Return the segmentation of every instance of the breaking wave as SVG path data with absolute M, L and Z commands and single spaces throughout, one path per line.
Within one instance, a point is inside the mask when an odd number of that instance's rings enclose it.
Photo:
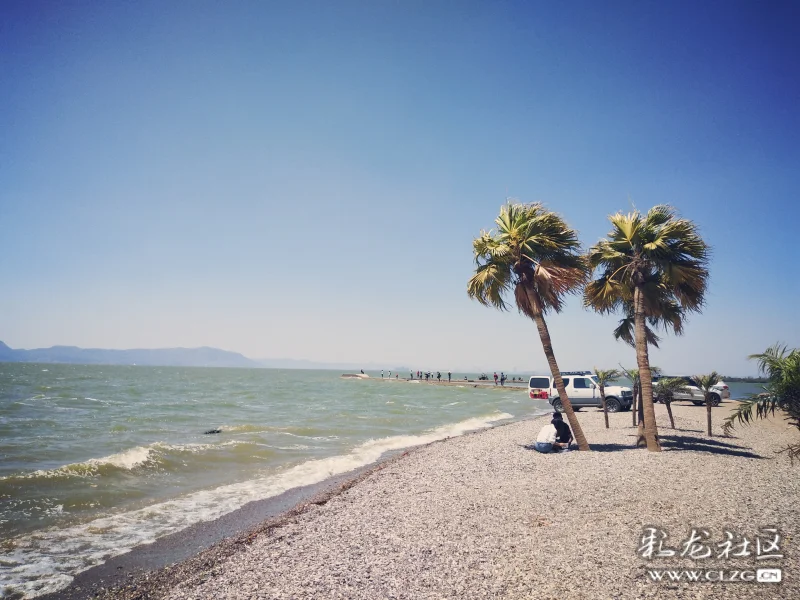
M 497 412 L 492 414 L 434 428 L 418 435 L 398 435 L 366 441 L 345 454 L 310 460 L 282 471 L 247 481 L 200 491 L 140 509 L 102 517 L 80 525 L 46 530 L 15 539 L 13 545 L 0 561 L 0 586 L 10 586 L 32 597 L 59 590 L 69 584 L 74 575 L 142 544 L 151 543 L 160 537 L 199 522 L 212 520 L 235 510 L 252 501 L 272 497 L 296 487 L 318 483 L 330 477 L 348 472 L 376 461 L 387 452 L 425 444 L 487 427 L 499 421 L 513 418 L 511 414 Z M 85 466 L 76 470 L 104 465 L 122 469 L 136 469 L 148 464 L 161 447 L 181 451 L 193 451 L 205 445 L 170 446 L 154 444 L 77 464 Z M 77 465 L 67 465 L 53 471 L 74 470 Z

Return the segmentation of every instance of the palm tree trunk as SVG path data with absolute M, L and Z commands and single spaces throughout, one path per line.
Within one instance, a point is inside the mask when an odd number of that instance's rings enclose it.
M 673 415 L 671 408 L 671 402 L 667 401 L 665 403 L 672 429 L 675 429 L 675 425 Z
M 638 382 L 632 382 L 633 400 L 631 408 L 632 418 L 632 426 L 636 428 L 637 422 L 637 413 L 639 393 Z
M 638 389 L 638 394 L 636 420 L 635 424 L 638 428 L 637 435 L 637 447 L 646 447 L 646 440 L 644 432 L 643 405 L 642 395 L 640 386 Z
M 567 395 L 553 351 L 550 335 L 545 321 L 540 312 L 534 318 L 540 337 L 544 352 L 554 380 L 564 411 L 566 414 L 576 442 L 580 450 L 590 451 L 590 449 Z M 533 307 L 538 305 L 532 302 Z
M 604 385 L 599 386 L 601 397 L 606 429 L 610 428 L 609 427 L 609 423 L 606 402 L 606 397 L 604 391 Z
M 713 436 L 712 429 L 712 407 L 710 402 L 708 398 L 706 398 L 707 420 L 708 436 L 711 437 Z
M 645 442 L 649 451 L 661 451 L 658 436 L 653 399 L 652 381 L 646 336 L 644 301 L 641 288 L 637 285 L 634 294 L 634 308 L 636 349 L 641 389 Z

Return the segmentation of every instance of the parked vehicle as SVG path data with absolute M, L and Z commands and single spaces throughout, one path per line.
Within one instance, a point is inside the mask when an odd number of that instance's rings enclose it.
M 654 385 L 659 379 L 669 379 L 676 378 L 684 381 L 685 392 L 676 392 L 674 395 L 674 400 L 689 400 L 698 406 L 705 405 L 705 399 L 703 394 L 692 377 L 686 376 L 662 376 L 653 376 Z M 728 385 L 721 381 L 718 384 L 712 387 L 712 392 L 709 399 L 712 406 L 718 406 L 722 399 L 730 399 L 730 393 Z
M 575 411 L 584 407 L 602 407 L 602 400 L 600 396 L 599 386 L 593 374 L 589 371 L 561 372 L 567 395 Z M 552 377 L 546 376 L 532 376 L 529 380 L 529 398 L 534 399 L 541 399 L 548 400 L 555 410 L 561 411 L 563 407 Z M 633 394 L 631 388 L 611 385 L 605 387 L 606 404 L 608 412 L 617 412 L 623 410 L 630 410 L 633 399 Z

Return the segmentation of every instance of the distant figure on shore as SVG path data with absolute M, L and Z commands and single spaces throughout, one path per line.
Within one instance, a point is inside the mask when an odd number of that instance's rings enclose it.
M 388 378 L 391 378 L 391 371 L 388 371 Z
M 450 371 L 448 371 L 448 382 L 451 382 L 451 377 L 452 375 Z
M 556 445 L 559 447 L 569 448 L 573 440 L 573 435 L 569 426 L 563 419 L 562 414 L 557 410 L 554 414 L 551 422 L 557 430 L 557 436 Z
M 501 372 L 500 381 L 501 386 L 504 386 L 505 380 L 506 382 L 507 376 L 502 372 Z
M 381 378 L 384 378 L 384 372 L 385 371 L 381 370 Z
M 437 375 L 436 375 L 438 383 L 439 382 L 441 382 L 441 372 L 437 371 Z
M 360 371 L 361 374 L 364 374 L 364 370 L 362 368 Z
M 493 376 L 494 380 L 494 384 L 497 385 L 498 381 L 498 375 L 495 371 Z

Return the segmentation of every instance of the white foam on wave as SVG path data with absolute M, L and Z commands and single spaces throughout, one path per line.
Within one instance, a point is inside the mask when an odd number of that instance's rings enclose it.
M 90 459 L 86 464 L 99 466 L 107 464 L 125 470 L 131 470 L 138 466 L 143 464 L 150 459 L 152 448 L 143 446 L 138 446 L 121 452 L 97 459 Z
M 216 444 L 169 444 L 161 442 L 156 442 L 147 446 L 139 446 L 100 458 L 92 458 L 82 462 L 72 463 L 46 470 L 42 469 L 22 474 L 16 474 L 0 477 L 0 481 L 12 479 L 23 479 L 69 477 L 93 477 L 99 475 L 104 468 L 111 467 L 126 471 L 131 471 L 148 463 L 157 461 L 160 455 L 171 452 L 180 452 L 197 453 L 216 448 L 241 444 L 242 442 L 234 440 L 230 440 Z
M 348 454 L 310 460 L 279 473 L 243 482 L 200 491 L 138 510 L 99 518 L 87 523 L 66 528 L 45 530 L 15 539 L 13 549 L 0 553 L 0 591 L 7 585 L 32 597 L 59 590 L 69 584 L 75 574 L 97 565 L 138 545 L 151 543 L 160 537 L 200 522 L 213 520 L 252 501 L 276 496 L 295 487 L 313 484 L 374 462 L 387 452 L 424 444 L 488 427 L 495 422 L 513 417 L 506 413 L 495 413 L 439 427 L 418 435 L 402 435 L 370 440 L 356 447 Z M 123 463 L 135 461 L 135 453 L 123 459 L 121 453 L 114 458 Z
M 21 474 L 16 474 L 0 477 L 0 481 L 11 479 L 49 478 L 70 476 L 87 477 L 97 475 L 100 468 L 110 466 L 125 470 L 131 470 L 151 460 L 152 447 L 146 446 L 139 446 L 101 458 L 94 458 L 81 462 L 67 464 L 56 468 L 45 470 L 40 469 L 32 472 Z

